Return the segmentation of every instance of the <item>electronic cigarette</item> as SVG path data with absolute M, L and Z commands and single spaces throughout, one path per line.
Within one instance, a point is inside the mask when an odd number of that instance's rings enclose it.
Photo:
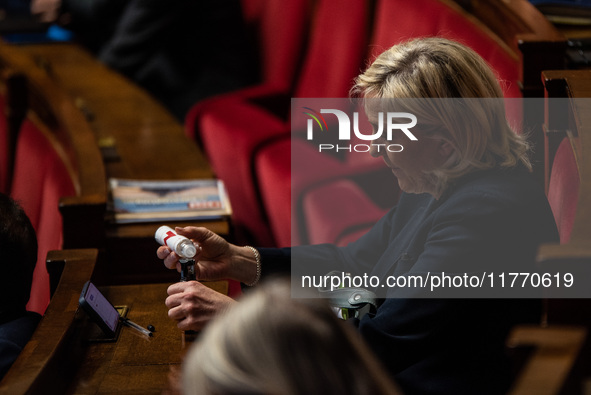
M 195 269 L 195 260 L 191 259 L 189 260 L 179 260 L 179 261 L 181 265 L 181 277 L 180 281 L 182 282 L 196 280 Z

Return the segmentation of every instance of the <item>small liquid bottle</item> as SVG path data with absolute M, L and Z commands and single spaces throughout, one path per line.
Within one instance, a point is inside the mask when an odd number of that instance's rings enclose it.
M 182 259 L 188 260 L 194 258 L 197 252 L 197 249 L 191 240 L 183 236 L 177 234 L 174 230 L 167 226 L 160 226 L 155 233 L 155 239 L 159 244 L 168 246 L 172 250 Z

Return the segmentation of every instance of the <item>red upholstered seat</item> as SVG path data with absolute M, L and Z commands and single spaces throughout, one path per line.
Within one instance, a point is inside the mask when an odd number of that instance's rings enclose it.
M 11 195 L 22 205 L 36 230 L 39 247 L 37 264 L 34 274 L 30 300 L 27 306 L 29 310 L 43 314 L 49 302 L 50 297 L 49 288 L 49 278 L 45 265 L 45 260 L 48 251 L 62 248 L 62 220 L 58 206 L 60 197 L 74 195 L 76 191 L 62 152 L 58 152 L 47 135 L 28 118 L 23 124 L 18 138 L 14 174 L 11 191 Z
M 257 186 L 257 176 L 253 170 L 251 153 L 255 152 L 261 144 L 275 136 L 288 134 L 285 123 L 265 111 L 242 102 L 236 102 L 232 109 L 232 116 L 222 117 L 217 113 L 206 113 L 200 121 L 209 136 L 203 141 L 205 149 L 212 153 L 209 158 L 211 166 L 215 171 L 218 178 L 224 180 L 232 206 L 233 212 L 232 220 L 236 237 L 246 243 L 250 240 L 256 241 L 260 245 L 273 245 L 273 239 L 268 226 L 264 211 L 260 203 Z M 256 129 L 256 125 L 265 125 L 260 129 Z M 253 138 L 253 130 L 258 134 Z M 248 119 L 248 123 L 243 121 L 244 117 Z
M 255 188 L 255 179 L 248 161 L 252 159 L 250 155 L 260 143 L 278 134 L 286 133 L 285 117 L 276 117 L 276 109 L 285 114 L 300 65 L 307 33 L 307 24 L 310 10 L 308 0 L 296 0 L 287 2 L 262 0 L 243 0 L 242 4 L 246 22 L 252 32 L 254 41 L 258 44 L 261 84 L 204 100 L 195 104 L 188 113 L 185 120 L 185 132 L 200 144 L 218 178 L 224 180 L 233 205 L 235 233 L 239 240 L 256 242 L 262 245 L 273 245 L 273 240 L 265 221 Z M 269 104 L 278 101 L 279 105 Z
M 307 212 L 303 204 L 304 200 L 310 201 L 321 196 L 319 191 L 311 192 L 318 188 L 322 188 L 336 180 L 357 178 L 380 185 L 384 195 L 391 197 L 398 196 L 398 187 L 395 179 L 382 160 L 371 157 L 368 153 L 357 153 L 344 155 L 344 160 L 338 159 L 324 153 L 318 153 L 317 149 L 305 140 L 287 137 L 275 140 L 260 149 L 256 156 L 255 167 L 258 178 L 258 186 L 263 204 L 267 211 L 268 221 L 279 246 L 306 244 L 314 241 L 308 237 L 314 234 L 310 229 L 319 223 L 322 227 L 327 218 Z M 336 194 L 332 203 L 335 208 L 347 204 L 347 191 L 342 191 L 342 194 Z M 357 143 L 352 139 L 352 144 Z
M 506 98 L 522 98 L 520 85 L 521 77 L 521 57 L 515 41 L 515 48 L 510 48 L 483 24 L 474 17 L 460 8 L 456 3 L 444 0 L 417 0 L 412 2 L 412 6 L 405 7 L 402 13 L 400 1 L 381 1 L 377 7 L 371 59 L 393 45 L 413 38 L 437 36 L 457 41 L 471 48 L 484 58 L 496 73 Z M 511 101 L 507 106 L 507 118 L 519 131 L 522 120 L 522 109 L 519 101 Z
M 244 228 L 255 243 L 285 245 L 307 242 L 300 236 L 304 230 L 323 221 L 316 216 L 306 213 L 302 201 L 313 199 L 305 195 L 320 185 L 325 186 L 333 180 L 378 172 L 382 164 L 366 155 L 342 155 L 338 158 L 313 153 L 311 147 L 306 148 L 303 141 L 295 140 L 295 147 L 290 147 L 291 136 L 301 132 L 305 125 L 293 125 L 289 136 L 287 94 L 267 88 L 256 88 L 257 92 L 247 98 L 236 96 L 202 104 L 201 108 L 205 110 L 189 128 L 200 132 L 199 137 L 218 177 L 225 179 L 233 204 L 239 201 L 235 219 L 238 228 Z M 368 12 L 374 2 L 351 1 L 346 4 L 337 0 L 320 0 L 316 5 L 310 33 L 310 42 L 292 96 L 298 98 L 347 97 L 354 78 L 374 56 L 393 45 L 416 37 L 437 36 L 449 38 L 470 46 L 490 64 L 497 74 L 506 98 L 521 98 L 522 60 L 517 43 L 507 44 L 475 18 L 466 12 L 457 3 L 447 0 L 420 0 L 409 2 L 398 0 L 377 0 L 371 19 Z M 507 104 L 508 118 L 519 132 L 523 116 L 520 102 L 513 101 Z M 307 175 L 297 174 L 300 169 L 313 169 Z M 315 198 L 322 199 L 318 193 L 314 193 Z M 369 37 L 369 49 L 365 41 Z M 233 143 L 232 149 L 225 147 Z M 343 191 L 343 200 L 347 192 Z
M 308 223 L 307 236 L 310 244 L 331 243 L 338 245 L 345 245 L 355 240 L 363 235 L 387 212 L 389 208 L 381 208 L 363 192 L 359 185 L 348 179 L 341 179 L 313 189 L 303 197 L 303 210 L 309 218 L 314 218 L 313 222 Z
M 578 168 L 570 142 L 568 138 L 564 138 L 558 148 L 553 161 L 548 187 L 548 200 L 552 209 L 558 228 L 561 244 L 565 244 L 569 241 L 575 217 L 579 195 L 579 189 L 580 181 Z
M 257 154 L 256 169 L 259 179 L 260 194 L 267 209 L 270 223 L 278 242 L 285 245 L 290 239 L 287 230 L 287 213 L 291 213 L 291 244 L 313 242 L 337 242 L 326 238 L 328 232 L 321 238 L 315 233 L 314 228 L 323 229 L 332 219 L 310 208 L 324 204 L 328 199 L 323 193 L 332 193 L 336 190 L 326 185 L 339 177 L 346 178 L 365 173 L 368 177 L 383 167 L 382 161 L 373 159 L 367 154 L 346 154 L 339 160 L 314 151 L 312 147 L 304 148 L 304 143 L 292 137 L 300 131 L 297 127 L 292 129 L 291 137 L 294 146 L 290 148 L 287 143 L 274 143 L 267 146 Z M 496 71 L 508 97 L 520 97 L 519 83 L 520 62 L 513 52 L 498 42 L 487 28 L 455 5 L 439 0 L 420 0 L 404 5 L 397 1 L 380 1 L 376 9 L 369 59 L 373 58 L 391 46 L 412 38 L 427 36 L 441 36 L 459 41 L 471 47 L 488 61 Z M 349 184 L 348 188 L 340 190 L 332 201 L 333 209 L 346 211 L 349 200 L 357 201 L 364 193 L 361 189 L 355 190 L 354 184 Z M 512 111 L 509 116 L 513 124 L 519 125 L 521 121 L 521 110 L 514 102 L 507 108 Z M 333 218 L 334 237 L 344 231 L 345 224 L 339 222 L 339 218 Z M 375 178 L 377 185 L 396 184 L 389 177 Z M 284 190 L 292 188 L 290 207 L 287 198 L 276 198 L 287 194 Z M 362 224 L 368 222 L 361 213 L 355 220 Z M 291 169 L 287 164 L 291 158 Z M 372 206 L 369 200 L 365 206 Z
M 503 85 L 507 97 L 521 97 L 519 82 L 521 78 L 520 71 L 520 59 L 517 54 L 517 48 L 509 48 L 502 42 L 484 25 L 475 18 L 464 11 L 454 2 L 438 0 L 414 0 L 411 6 L 402 6 L 400 1 L 380 1 L 377 7 L 372 49 L 372 58 L 391 46 L 413 38 L 432 36 L 439 36 L 460 42 L 470 47 L 485 59 L 497 73 Z
M 297 78 L 293 93 L 285 90 L 282 101 L 277 91 L 261 96 L 253 97 L 237 102 L 226 101 L 207 105 L 207 113 L 201 116 L 197 125 L 204 150 L 210 159 L 216 175 L 226 183 L 234 209 L 234 223 L 238 229 L 244 229 L 253 242 L 269 246 L 275 242 L 259 231 L 256 222 L 265 217 L 260 204 L 247 206 L 248 202 L 258 201 L 259 197 L 253 194 L 252 188 L 243 187 L 246 182 L 256 186 L 260 180 L 252 179 L 259 173 L 253 166 L 258 148 L 267 141 L 282 136 L 289 136 L 289 96 L 293 94 L 297 97 L 346 97 L 352 80 L 358 73 L 365 55 L 369 18 L 369 1 L 349 0 L 345 3 L 341 0 L 322 0 L 317 2 L 313 15 L 306 54 L 301 72 Z M 276 188 L 289 188 L 289 169 L 286 184 Z M 244 179 L 244 173 L 251 174 L 250 179 Z M 281 157 L 282 161 L 287 159 L 289 168 L 289 157 Z M 231 141 L 231 146 L 223 147 Z
M 196 103 L 187 114 L 184 122 L 187 135 L 201 141 L 201 130 L 208 130 L 206 126 L 201 124 L 203 115 L 209 113 L 232 114 L 232 104 L 237 101 L 245 101 L 280 96 L 288 99 L 292 91 L 303 53 L 309 14 L 309 4 L 307 0 L 292 0 L 288 2 L 269 0 L 243 0 L 242 5 L 245 21 L 259 54 L 260 84 L 232 92 L 219 95 Z
M 262 84 L 272 86 L 281 91 L 291 89 L 297 72 L 306 34 L 306 21 L 308 17 L 309 9 L 308 2 L 301 0 L 295 0 L 287 2 L 280 2 L 264 0 L 242 0 L 243 9 L 246 21 L 252 32 L 253 38 L 257 45 L 259 52 Z

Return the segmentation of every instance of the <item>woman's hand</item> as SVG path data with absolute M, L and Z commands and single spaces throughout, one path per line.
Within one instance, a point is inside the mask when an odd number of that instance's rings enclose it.
M 170 286 L 167 291 L 169 295 L 166 300 L 165 303 L 169 310 L 168 314 L 169 318 L 176 320 L 178 324 L 178 328 L 182 330 L 200 330 L 217 314 L 226 308 L 231 304 L 236 302 L 229 297 L 209 288 L 206 286 L 196 281 L 190 281 L 176 283 Z
M 205 228 L 199 227 L 188 227 L 182 228 L 178 227 L 174 230 L 179 234 L 190 239 L 198 246 L 197 250 L 195 272 L 197 280 L 218 280 L 228 278 L 229 272 L 229 267 L 232 257 L 232 253 L 228 242 L 218 235 Z M 179 256 L 167 246 L 160 246 L 157 251 L 157 256 L 164 261 L 165 266 L 170 269 L 176 269 L 180 272 Z
M 247 247 L 239 247 L 228 242 L 220 236 L 205 228 L 201 227 L 188 227 L 182 228 L 178 227 L 174 230 L 179 234 L 192 240 L 198 247 L 198 252 L 195 258 L 196 263 L 195 268 L 196 280 L 212 280 L 231 279 L 247 283 L 249 283 L 256 278 L 257 266 L 255 257 L 252 250 Z M 170 269 L 175 269 L 180 272 L 179 256 L 167 246 L 160 246 L 157 251 L 157 256 L 164 261 L 165 266 Z

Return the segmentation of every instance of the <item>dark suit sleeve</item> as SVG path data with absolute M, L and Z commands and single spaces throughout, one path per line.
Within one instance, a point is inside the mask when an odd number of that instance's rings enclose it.
M 257 248 L 261 256 L 261 268 L 262 266 L 261 274 L 262 278 L 278 275 L 287 275 L 290 273 L 291 265 L 291 248 Z
M 257 248 L 261 254 L 262 270 L 263 277 L 282 273 L 296 275 L 324 275 L 333 270 L 339 270 L 347 272 L 369 272 L 387 245 L 390 236 L 391 222 L 395 209 L 393 209 L 382 218 L 363 236 L 358 240 L 343 247 L 327 244 L 299 246 L 290 248 Z
M 27 312 L 25 315 L 12 321 L 0 325 L 0 380 L 4 377 L 31 337 L 41 318 L 39 314 L 32 312 Z

